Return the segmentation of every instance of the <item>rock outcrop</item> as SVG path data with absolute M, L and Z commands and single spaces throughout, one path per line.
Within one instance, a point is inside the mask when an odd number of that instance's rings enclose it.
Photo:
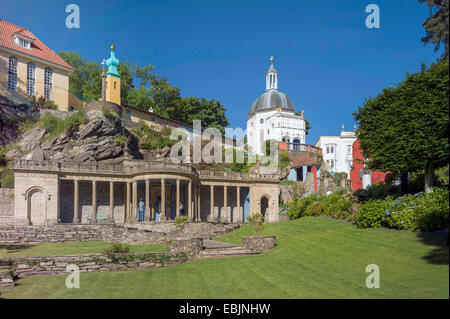
M 3 101 L 0 96 L 0 147 L 6 146 L 14 142 L 17 137 L 18 133 L 18 129 L 20 122 L 27 118 L 27 113 L 18 108 L 16 108 L 5 103 Z
M 123 157 L 137 159 L 143 158 L 139 150 L 137 138 L 124 127 L 120 119 L 113 116 L 97 116 L 88 121 L 84 122 L 74 130 L 66 129 L 62 134 L 47 138 L 45 129 L 41 127 L 37 126 L 23 133 L 16 141 L 16 146 L 7 152 L 6 156 L 11 159 L 21 158 L 31 160 L 68 160 L 77 162 L 98 161 L 113 159 L 119 159 Z

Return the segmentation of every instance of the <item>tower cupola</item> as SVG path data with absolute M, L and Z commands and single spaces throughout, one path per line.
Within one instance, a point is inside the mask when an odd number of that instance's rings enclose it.
M 269 90 L 277 90 L 278 88 L 278 80 L 277 75 L 278 77 L 278 71 L 274 68 L 274 64 L 273 63 L 274 59 L 273 56 L 271 56 L 270 61 L 271 64 L 269 69 L 266 73 L 266 91 Z
M 111 49 L 110 56 L 106 61 L 106 66 L 108 67 L 107 72 L 107 76 L 114 76 L 120 78 L 120 76 L 118 72 L 119 61 L 115 56 L 115 47 L 113 43 L 111 46 Z
M 105 97 L 106 101 L 114 103 L 120 105 L 121 103 L 121 97 L 120 84 L 121 80 L 120 76 L 118 72 L 119 60 L 115 56 L 115 48 L 114 43 L 111 47 L 110 57 L 106 61 L 107 70 L 105 84 Z

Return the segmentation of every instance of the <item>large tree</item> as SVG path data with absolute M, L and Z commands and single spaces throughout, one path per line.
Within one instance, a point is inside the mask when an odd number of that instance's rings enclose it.
M 449 57 L 449 0 L 419 0 L 420 4 L 426 2 L 430 13 L 430 16 L 424 21 L 423 25 L 426 31 L 426 36 L 421 39 L 423 43 L 428 44 L 435 44 L 435 51 L 439 50 L 440 46 L 444 44 L 444 51 L 441 58 L 444 59 Z
M 425 170 L 425 189 L 428 193 L 431 190 L 435 168 L 448 164 L 449 146 L 448 136 L 449 104 L 449 66 L 448 59 L 432 64 L 427 68 L 424 64 L 420 72 L 406 75 L 406 79 L 395 87 L 386 88 L 374 98 L 367 99 L 354 115 L 359 127 L 357 133 L 364 156 L 370 159 L 369 168 L 400 173 L 402 175 L 421 169 Z
M 182 97 L 180 94 L 180 88 L 170 85 L 169 81 L 164 77 L 159 76 L 154 72 L 154 68 L 151 64 L 141 67 L 128 61 L 119 63 L 118 71 L 121 77 L 121 103 L 133 106 L 147 110 L 152 107 L 154 113 L 192 125 L 194 119 L 202 120 L 202 128 L 213 127 L 219 128 L 223 132 L 225 127 L 230 124 L 225 113 L 226 110 L 220 102 L 212 99 L 208 100 L 203 98 L 191 97 Z M 101 80 L 102 66 L 98 63 L 89 61 L 83 58 L 76 52 L 59 52 L 58 54 L 68 63 L 76 69 L 70 76 L 70 90 L 79 97 L 89 100 L 97 100 L 101 98 Z

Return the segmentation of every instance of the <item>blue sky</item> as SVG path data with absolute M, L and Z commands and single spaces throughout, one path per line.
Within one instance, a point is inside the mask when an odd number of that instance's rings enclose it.
M 320 135 L 338 135 L 343 122 L 348 130 L 353 126 L 352 114 L 367 97 L 374 96 L 384 88 L 403 79 L 406 71 L 413 72 L 419 70 L 421 63 L 434 62 L 439 56 L 430 45 L 424 47 L 419 39 L 425 34 L 422 24 L 428 15 L 427 6 L 414 0 L 364 0 L 284 1 L 249 0 L 137 1 L 110 0 L 106 1 L 20 1 L 0 0 L 0 18 L 29 29 L 54 51 L 76 51 L 85 58 L 99 62 L 108 56 L 110 43 L 116 44 L 116 56 L 122 60 L 155 65 L 157 73 L 168 78 L 172 85 L 180 86 L 182 96 L 194 96 L 217 99 L 225 105 L 232 127 L 245 127 L 247 114 L 251 104 L 265 89 L 265 76 L 271 54 L 275 57 L 275 66 L 279 72 L 279 90 L 288 94 L 298 111 L 304 110 L 312 129 L 305 142 L 313 145 Z M 81 22 L 80 29 L 65 28 L 65 6 L 71 3 L 79 5 Z M 367 29 L 365 8 L 370 2 L 380 6 L 381 29 Z

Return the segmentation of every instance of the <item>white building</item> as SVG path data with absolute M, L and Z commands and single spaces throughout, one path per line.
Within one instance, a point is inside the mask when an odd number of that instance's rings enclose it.
M 274 67 L 273 62 L 273 56 L 270 60 L 271 64 L 266 74 L 266 91 L 254 101 L 249 111 L 247 119 L 247 143 L 250 151 L 258 154 L 262 154 L 262 146 L 265 141 L 270 139 L 298 144 L 305 144 L 305 136 L 306 134 L 304 112 L 301 116 L 296 114 L 294 106 L 289 97 L 278 90 L 278 73 Z
M 346 172 L 349 179 L 350 177 L 350 172 L 352 165 L 352 148 L 353 142 L 357 139 L 354 131 L 344 131 L 344 125 L 342 125 L 342 130 L 340 136 L 321 136 L 316 143 L 315 146 L 322 149 L 323 159 L 327 164 L 330 171 L 334 173 L 339 173 Z

